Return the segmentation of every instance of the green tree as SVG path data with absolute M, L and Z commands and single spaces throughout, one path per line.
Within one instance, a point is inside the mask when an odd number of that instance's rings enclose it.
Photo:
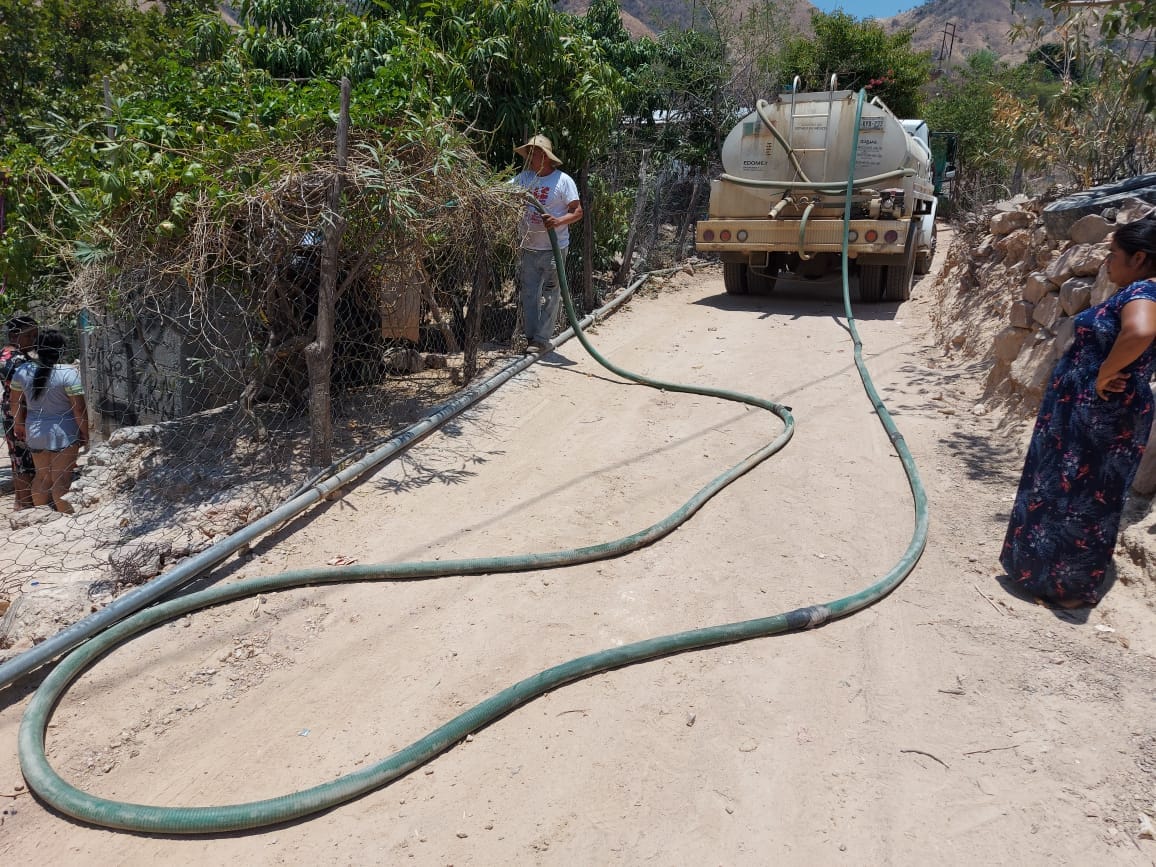
M 134 0 L 0 0 L 0 57 L 4 57 L 4 74 L 0 76 L 0 130 L 6 130 L 8 136 L 29 141 L 27 121 L 49 112 L 76 120 L 102 104 L 98 85 L 102 75 L 157 69 L 169 54 L 179 53 L 187 21 L 210 6 L 207 0 L 177 0 L 142 11 Z
M 959 157 L 970 162 L 980 160 L 993 149 L 996 139 L 993 129 L 993 119 L 995 108 L 995 93 L 1001 78 L 1006 75 L 1007 68 L 991 50 L 981 50 L 970 55 L 963 67 L 956 70 L 953 75 L 936 80 L 933 94 L 926 104 L 923 115 L 932 129 L 956 131 L 959 136 Z
M 1044 6 L 1055 14 L 1058 32 L 1066 35 L 1064 49 L 1067 55 L 1077 60 L 1086 68 L 1103 68 L 1122 81 L 1125 91 L 1140 101 L 1143 108 L 1149 112 L 1156 111 L 1156 58 L 1151 49 L 1156 33 L 1156 5 L 1148 0 L 1045 0 Z M 1039 42 L 1043 34 L 1037 31 L 1033 41 Z
M 394 8 L 455 64 L 437 88 L 447 111 L 462 119 L 492 163 L 509 164 L 513 146 L 537 130 L 549 133 L 571 165 L 580 165 L 601 146 L 620 115 L 619 93 L 623 82 L 600 51 L 594 39 L 574 17 L 557 12 L 548 0 L 430 0 L 398 3 Z
M 615 0 L 593 0 L 585 16 L 580 19 L 580 25 L 593 41 L 604 61 L 610 65 L 623 82 L 618 97 L 623 113 L 628 117 L 641 117 L 654 111 L 656 101 L 643 72 L 654 59 L 658 50 L 657 42 L 648 38 L 632 39 L 622 23 L 620 4 Z
M 952 189 L 954 199 L 967 207 L 1005 192 L 1013 171 L 1006 150 L 1008 140 L 997 121 L 997 112 L 1007 91 L 1006 82 L 1010 72 L 992 51 L 982 50 L 969 56 L 964 66 L 935 82 L 933 97 L 927 100 L 922 115 L 932 130 L 956 133 L 958 140 L 956 159 L 957 174 Z
M 814 38 L 798 37 L 791 39 L 773 63 L 781 80 L 790 81 L 796 74 L 802 78 L 803 87 L 810 90 L 826 90 L 831 75 L 836 75 L 839 89 L 866 89 L 869 96 L 878 96 L 900 117 L 919 117 L 921 112 L 921 89 L 929 81 L 931 69 L 930 53 L 915 51 L 912 47 L 913 30 L 903 30 L 889 35 L 878 22 L 856 19 L 842 10 L 827 14 L 815 10 L 811 15 Z
M 660 36 L 654 57 L 640 74 L 641 89 L 650 94 L 649 108 L 665 114 L 670 123 L 663 125 L 655 139 L 660 151 L 693 165 L 706 166 L 717 160 L 722 138 L 733 123 L 737 101 L 730 87 L 732 70 L 728 63 L 726 48 L 716 34 L 709 30 L 666 31 Z
M 96 80 L 99 65 L 77 71 L 65 93 L 77 110 L 44 114 L 23 126 L 24 145 L 11 138 L 0 152 L 0 171 L 7 176 L 8 230 L 0 240 L 0 269 L 45 293 L 74 266 L 92 263 L 131 242 L 144 230 L 159 238 L 178 237 L 207 206 L 221 210 L 289 169 L 279 159 L 249 163 L 238 154 L 259 154 L 331 129 L 339 77 L 354 79 L 353 120 L 356 129 L 443 129 L 442 119 L 450 118 L 497 167 L 511 164 L 513 146 L 531 132 L 548 131 L 571 167 L 581 167 L 589 155 L 602 152 L 620 117 L 621 80 L 591 35 L 544 0 L 436 0 L 375 6 L 365 11 L 328 0 L 251 0 L 242 6 L 243 30 L 233 37 L 196 1 L 166 3 L 177 20 L 149 13 L 149 27 L 115 42 L 130 44 L 164 25 L 164 51 L 148 57 L 143 45 L 108 73 L 112 86 L 112 104 L 106 107 Z M 128 23 L 146 20 L 128 11 Z
M 1045 5 L 1056 14 L 1058 26 L 1020 27 L 1015 34 L 1033 47 L 1029 60 L 1043 53 L 1056 58 L 1050 83 L 1035 77 L 1031 85 L 1034 100 L 1024 105 L 1018 115 L 1009 118 L 1018 139 L 1036 162 L 1054 172 L 1062 180 L 1092 185 L 1149 171 L 1156 165 L 1156 62 L 1150 49 L 1156 34 L 1156 6 L 1131 0 L 1049 0 Z

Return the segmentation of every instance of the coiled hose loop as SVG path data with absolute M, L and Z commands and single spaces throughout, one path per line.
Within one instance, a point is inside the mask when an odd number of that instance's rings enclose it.
M 462 741 L 467 736 L 546 692 L 593 674 L 672 654 L 813 627 L 861 609 L 886 596 L 913 569 L 926 542 L 928 521 L 926 499 L 913 459 L 871 383 L 861 356 L 861 343 L 850 311 L 845 236 L 843 278 L 845 308 L 855 346 L 855 362 L 873 405 L 900 456 L 912 490 L 916 514 L 915 532 L 902 558 L 887 574 L 856 594 L 829 602 L 756 619 L 680 632 L 588 654 L 536 673 L 488 698 L 408 746 L 362 770 L 299 792 L 264 800 L 223 806 L 165 807 L 114 801 L 87 794 L 62 779 L 49 764 L 45 752 L 46 730 L 53 711 L 70 684 L 93 662 L 139 633 L 187 613 L 248 596 L 312 584 L 384 579 L 397 580 L 550 568 L 620 555 L 656 541 L 693 515 L 710 497 L 784 446 L 795 429 L 790 412 L 780 404 L 732 391 L 661 382 L 618 368 L 595 351 L 580 328 L 562 266 L 559 275 L 567 316 L 580 342 L 599 363 L 626 379 L 651 387 L 737 401 L 769 411 L 781 419 L 785 428 L 774 439 L 710 482 L 670 516 L 633 535 L 599 545 L 538 554 L 445 561 L 298 570 L 215 587 L 144 609 L 87 641 L 59 663 L 32 698 L 21 723 L 18 739 L 20 766 L 31 789 L 55 809 L 81 820 L 112 828 L 176 835 L 213 834 L 268 826 L 317 813 L 384 786 Z M 864 95 L 860 91 L 856 117 L 856 132 Z M 561 263 L 556 237 L 550 232 L 556 256 Z

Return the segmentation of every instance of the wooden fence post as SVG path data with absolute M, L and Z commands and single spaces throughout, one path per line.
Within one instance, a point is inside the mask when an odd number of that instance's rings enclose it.
M 693 183 L 689 204 L 681 222 L 675 244 L 675 262 L 683 260 L 687 231 L 689 226 L 695 215 L 700 191 L 702 184 L 702 173 L 696 170 Z
M 328 465 L 332 460 L 331 377 L 334 337 L 334 324 L 340 242 L 345 223 L 339 212 L 346 164 L 349 127 L 350 81 L 344 77 L 341 82 L 341 98 L 336 143 L 336 169 L 329 195 L 328 206 L 323 227 L 324 238 L 318 296 L 315 340 L 304 349 L 309 376 L 310 462 L 315 467 Z
M 597 301 L 594 290 L 593 280 L 594 233 L 596 212 L 598 204 L 593 201 L 589 181 L 589 159 L 583 163 L 579 176 L 579 191 L 584 213 L 582 224 L 582 256 L 581 295 L 583 303 L 583 313 L 594 309 Z
M 478 353 L 482 340 L 481 334 L 484 311 L 490 300 L 490 289 L 492 282 L 492 266 L 487 232 L 479 217 L 475 219 L 473 243 L 471 247 L 477 257 L 472 282 L 473 286 L 464 323 L 465 341 L 462 372 L 465 382 L 469 382 L 478 374 Z
M 647 199 L 646 178 L 648 151 L 643 150 L 639 167 L 638 185 L 634 210 L 631 220 L 621 266 L 615 276 L 614 284 L 620 286 L 626 283 L 632 269 L 632 261 L 638 225 L 641 219 L 641 213 Z
M 662 221 L 662 209 L 664 205 L 665 193 L 670 184 L 664 182 L 664 175 L 670 170 L 668 166 L 661 170 L 656 177 L 654 193 L 652 201 L 653 217 L 647 242 L 645 248 L 646 260 L 649 268 L 653 268 L 654 254 L 658 244 L 659 232 Z

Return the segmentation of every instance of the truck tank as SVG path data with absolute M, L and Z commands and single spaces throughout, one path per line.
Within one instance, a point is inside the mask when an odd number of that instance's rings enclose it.
M 739 294 L 771 291 L 780 272 L 815 278 L 837 270 L 844 234 L 845 193 L 850 179 L 852 194 L 847 254 L 855 262 L 861 300 L 904 300 L 909 294 L 914 273 L 925 273 L 935 246 L 933 161 L 925 122 L 900 120 L 879 100 L 863 101 L 856 144 L 857 93 L 832 87 L 831 91 L 808 93 L 787 92 L 772 102 L 762 101 L 733 127 L 721 147 L 722 175 L 712 182 L 708 217 L 696 226 L 696 243 L 700 252 L 717 253 L 723 261 L 726 291 Z M 847 177 L 853 159 L 852 179 Z
M 755 181 L 797 181 L 828 182 L 835 186 L 846 185 L 855 113 L 855 94 L 850 91 L 784 94 L 774 102 L 765 102 L 738 122 L 725 139 L 720 155 L 725 173 L 736 178 Z M 929 194 L 932 190 L 931 153 L 923 141 L 909 133 L 903 122 L 880 102 L 865 102 L 860 119 L 859 141 L 855 157 L 854 175 L 857 180 L 906 169 L 913 172 L 913 188 Z M 738 210 L 728 209 L 727 216 L 766 215 L 765 203 L 770 192 L 749 196 L 750 187 L 746 196 L 736 189 Z M 795 160 L 763 120 L 764 116 L 790 144 Z

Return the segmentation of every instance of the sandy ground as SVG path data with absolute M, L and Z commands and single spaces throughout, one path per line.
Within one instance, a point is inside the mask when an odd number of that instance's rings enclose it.
M 0 862 L 11 864 L 711 864 L 1154 864 L 1156 842 L 1141 836 L 1141 814 L 1156 813 L 1156 618 L 1137 587 L 1118 584 L 1088 616 L 1064 617 L 1009 596 L 996 584 L 998 550 L 1024 444 L 993 435 L 994 418 L 972 414 L 983 371 L 952 366 L 928 337 L 929 292 L 922 286 L 911 303 L 864 308 L 860 325 L 872 373 L 919 463 L 932 505 L 929 546 L 915 572 L 887 599 L 859 614 L 813 631 L 690 653 L 593 677 L 534 701 L 392 785 L 311 819 L 251 833 L 180 839 L 106 831 L 54 814 L 27 794 L 1 798 Z M 591 339 L 616 363 L 651 376 L 728 387 L 791 404 L 799 427 L 787 449 L 724 491 L 670 538 L 618 560 L 546 572 L 302 589 L 203 612 L 151 632 L 99 662 L 64 698 L 50 730 L 50 756 L 62 774 L 93 793 L 137 802 L 175 805 L 235 803 L 302 789 L 376 761 L 517 679 L 580 654 L 665 633 L 770 614 L 847 595 L 871 583 L 900 557 L 913 531 L 912 504 L 901 468 L 859 385 L 835 285 L 785 286 L 772 298 L 730 298 L 713 270 L 677 280 L 599 325 Z M 227 580 L 350 557 L 363 563 L 539 551 L 596 543 L 635 532 L 676 508 L 701 485 L 780 431 L 776 418 L 738 405 L 627 385 L 600 369 L 573 340 L 397 462 L 227 569 Z M 0 796 L 19 793 L 16 731 L 32 682 L 0 692 Z

